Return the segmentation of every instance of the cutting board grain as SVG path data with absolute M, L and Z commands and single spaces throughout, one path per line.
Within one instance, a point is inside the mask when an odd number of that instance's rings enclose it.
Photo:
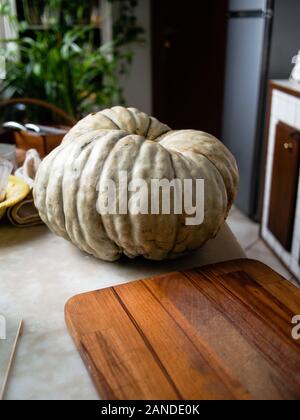
M 292 339 L 292 318 L 300 313 L 300 291 L 262 263 L 246 259 L 217 264 L 183 272 L 176 272 L 76 296 L 66 304 L 65 315 L 68 328 L 102 398 L 107 399 L 195 399 L 199 400 L 208 399 L 300 399 L 300 341 Z

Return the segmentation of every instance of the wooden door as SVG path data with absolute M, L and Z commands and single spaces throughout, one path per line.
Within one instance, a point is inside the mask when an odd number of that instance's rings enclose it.
M 299 175 L 300 151 L 300 132 L 289 126 L 279 121 L 276 131 L 276 141 L 274 154 L 270 206 L 268 226 L 270 230 L 287 251 L 291 251 L 294 224 Z
M 179 2 L 172 0 L 152 0 L 151 4 L 152 8 L 152 40 L 153 62 L 153 107 L 155 116 L 175 129 L 192 128 L 210 132 L 219 138 L 221 134 L 223 94 L 225 67 L 225 55 L 227 18 L 226 16 L 228 0 L 212 0 L 208 1 L 190 0 Z

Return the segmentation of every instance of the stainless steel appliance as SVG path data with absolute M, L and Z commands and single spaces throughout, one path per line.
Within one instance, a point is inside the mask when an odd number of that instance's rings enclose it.
M 223 141 L 236 157 L 239 167 L 241 180 L 239 192 L 236 203 L 239 208 L 252 218 L 259 219 L 260 215 L 259 197 L 263 179 L 262 170 L 264 128 L 266 108 L 267 88 L 269 79 L 288 79 L 292 69 L 292 58 L 300 48 L 300 0 L 230 0 L 229 5 L 229 14 L 226 67 L 224 108 L 223 129 Z

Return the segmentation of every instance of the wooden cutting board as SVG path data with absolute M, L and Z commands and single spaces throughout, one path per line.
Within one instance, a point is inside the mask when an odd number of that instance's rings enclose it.
M 109 399 L 300 399 L 300 341 L 292 339 L 292 318 L 300 313 L 300 291 L 269 268 L 259 262 L 248 260 L 238 260 L 187 271 L 167 274 L 73 297 L 66 305 L 65 312 L 68 328 L 90 373 L 101 398 Z

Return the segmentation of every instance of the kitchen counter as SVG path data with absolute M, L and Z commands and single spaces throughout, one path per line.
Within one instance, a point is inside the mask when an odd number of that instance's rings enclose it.
M 5 316 L 7 325 L 7 340 L 0 340 L 0 381 L 2 382 L 3 374 L 18 322 L 22 318 L 25 322 L 23 335 L 20 340 L 16 359 L 6 395 L 6 399 L 98 399 L 97 395 L 87 372 L 66 329 L 64 318 L 64 306 L 68 299 L 77 294 L 115 285 L 165 272 L 194 267 L 216 262 L 246 257 L 227 225 L 223 227 L 216 238 L 208 242 L 202 249 L 179 260 L 160 262 L 153 262 L 142 259 L 132 260 L 125 258 L 115 263 L 105 263 L 81 252 L 70 243 L 53 235 L 46 227 L 19 229 L 4 225 L 0 225 L 0 314 Z

